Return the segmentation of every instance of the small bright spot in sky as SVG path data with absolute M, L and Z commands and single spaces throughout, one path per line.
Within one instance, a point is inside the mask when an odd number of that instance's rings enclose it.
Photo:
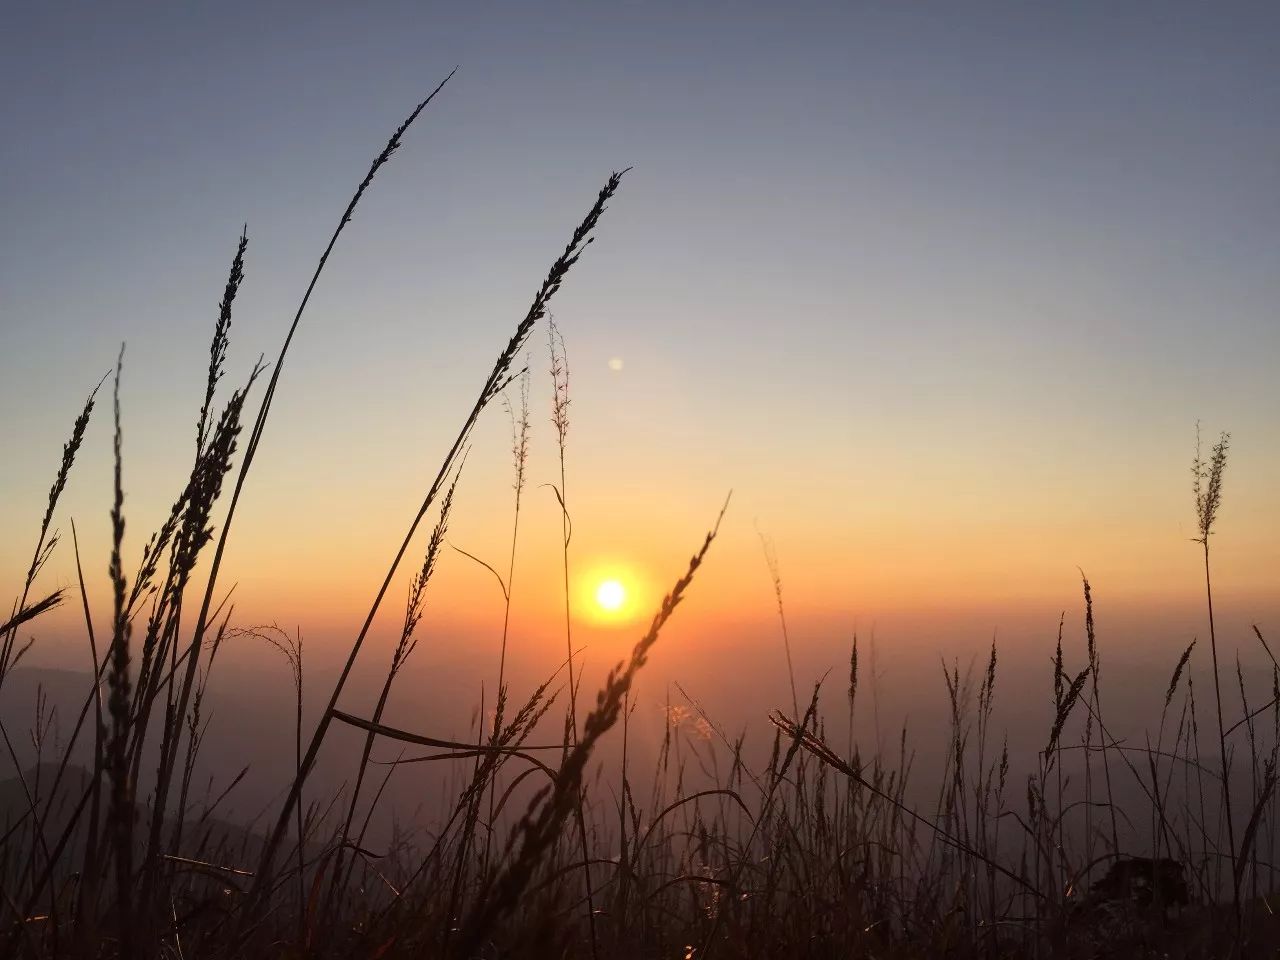
M 608 360 L 608 366 L 610 370 L 615 372 L 623 370 L 623 360 L 617 356 Z
M 600 607 L 609 611 L 617 611 L 625 601 L 626 595 L 625 589 L 619 581 L 610 579 L 602 582 L 596 590 L 596 600 Z

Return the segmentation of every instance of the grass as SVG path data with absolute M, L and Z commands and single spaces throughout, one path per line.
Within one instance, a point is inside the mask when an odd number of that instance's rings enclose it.
M 1276 888 L 1280 668 L 1259 628 L 1253 635 L 1272 667 L 1271 697 L 1254 706 L 1237 656 L 1240 719 L 1230 716 L 1213 607 L 1210 541 L 1221 505 L 1229 438 L 1193 465 L 1199 543 L 1203 549 L 1215 730 L 1202 738 L 1190 643 L 1168 677 L 1158 722 L 1141 746 L 1114 737 L 1104 712 L 1104 664 L 1090 581 L 1083 577 L 1084 653 L 1072 666 L 1060 622 L 1041 751 L 1015 759 L 992 721 L 1000 668 L 995 642 L 981 672 L 943 661 L 940 689 L 948 708 L 947 750 L 932 802 L 921 802 L 909 730 L 881 752 L 873 637 L 870 668 L 877 746 L 864 754 L 855 737 L 860 682 L 858 638 L 852 640 L 842 719 L 822 709 L 822 683 L 800 698 L 775 549 L 762 537 L 780 618 L 791 712 L 767 711 L 774 737 L 762 761 L 744 735 L 731 736 L 692 696 L 668 705 L 664 743 L 647 777 L 629 752 L 634 682 L 709 555 L 728 501 L 625 660 L 610 671 L 590 710 L 581 705 L 570 593 L 572 526 L 568 493 L 569 369 L 565 342 L 547 309 L 592 238 L 626 171 L 608 177 L 501 350 L 408 526 L 313 729 L 304 728 L 303 639 L 272 626 L 238 627 L 229 591 L 220 584 L 221 558 L 294 340 L 319 277 L 360 200 L 448 77 L 389 138 L 341 215 L 272 365 L 255 365 L 222 397 L 234 302 L 245 274 L 248 234 L 239 236 L 213 333 L 190 475 L 130 574 L 126 565 L 125 436 L 119 400 L 124 350 L 113 374 L 112 629 L 98 647 L 74 525 L 72 538 L 92 685 L 64 742 L 49 739 L 50 719 L 40 707 L 31 732 L 38 763 L 23 768 L 8 730 L 1 730 L 17 784 L 8 821 L 0 825 L 0 955 L 18 957 L 710 957 L 914 957 L 1265 956 L 1280 944 L 1268 897 Z M 513 522 L 506 577 L 471 553 L 500 583 L 505 609 L 491 724 L 482 709 L 473 741 L 452 740 L 383 723 L 392 687 L 415 649 L 474 425 L 513 389 Z M 205 688 L 225 637 L 257 635 L 285 655 L 293 681 L 294 765 L 277 804 L 247 828 L 215 816 L 243 775 L 201 802 L 191 783 L 205 730 Z M 566 659 L 531 693 L 512 697 L 505 668 L 529 433 L 530 365 L 515 369 L 541 321 L 547 320 L 553 418 L 559 455 Z M 100 383 L 73 424 L 39 525 L 32 562 L 0 627 L 0 698 L 27 650 L 20 635 L 66 599 L 65 590 L 39 591 L 40 574 L 60 542 L 52 520 L 95 411 Z M 448 762 L 455 785 L 436 822 L 375 852 L 365 846 L 389 779 L 408 760 Z M 435 523 L 408 582 L 401 630 L 370 717 L 338 707 L 374 620 L 429 515 Z M 308 796 L 308 781 L 335 723 L 363 732 L 348 791 L 329 797 Z M 391 763 L 378 778 L 371 758 L 378 742 L 432 752 Z M 603 741 L 621 738 L 619 768 L 591 779 Z M 92 740 L 92 769 L 71 763 L 80 739 Z

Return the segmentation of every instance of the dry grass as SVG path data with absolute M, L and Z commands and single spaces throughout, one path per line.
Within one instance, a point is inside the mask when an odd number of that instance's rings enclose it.
M 0 955 L 19 957 L 685 957 L 907 957 L 1264 956 L 1280 945 L 1280 931 L 1262 899 L 1275 889 L 1280 670 L 1260 629 L 1254 635 L 1273 667 L 1270 699 L 1254 707 L 1237 658 L 1241 719 L 1229 724 L 1221 683 L 1208 545 L 1222 501 L 1227 435 L 1194 467 L 1195 501 L 1204 558 L 1216 729 L 1207 750 L 1200 739 L 1191 643 L 1171 671 L 1153 739 L 1140 746 L 1113 737 L 1102 705 L 1103 654 L 1091 583 L 1083 580 L 1084 640 L 1082 662 L 1069 668 L 1060 622 L 1042 752 L 1014 760 L 992 724 L 1000 661 L 995 644 L 978 674 L 944 662 L 939 692 L 950 708 L 946 755 L 932 806 L 919 802 L 907 729 L 892 754 L 858 749 L 859 646 L 852 640 L 845 705 L 846 750 L 833 747 L 818 684 L 801 710 L 775 550 L 764 541 L 783 634 L 792 714 L 775 712 L 768 761 L 754 762 L 744 734 L 732 738 L 692 697 L 668 706 L 665 738 L 646 787 L 628 753 L 634 681 L 713 546 L 719 517 L 626 660 L 615 666 L 581 723 L 569 591 L 572 528 L 567 490 L 569 371 L 564 339 L 549 321 L 552 415 L 559 453 L 566 658 L 529 696 L 509 701 L 506 648 L 530 427 L 528 370 L 512 371 L 621 183 L 622 173 L 608 178 L 496 359 L 396 552 L 309 738 L 303 728 L 303 638 L 274 627 L 237 628 L 218 573 L 237 504 L 263 436 L 286 356 L 319 276 L 359 201 L 438 89 L 413 111 L 377 156 L 338 222 L 272 367 L 241 453 L 246 404 L 265 368 L 255 365 L 218 408 L 235 299 L 244 276 L 248 235 L 239 238 L 214 329 L 190 475 L 129 577 L 126 573 L 124 436 L 119 398 L 123 351 L 115 369 L 110 636 L 99 650 L 82 572 L 78 584 L 94 683 L 65 742 L 52 744 L 43 707 L 31 729 L 39 763 L 24 769 L 2 729 L 21 801 L 0 832 Z M 471 434 L 481 415 L 512 384 L 514 505 L 508 573 L 498 578 L 506 607 L 492 725 L 482 718 L 470 743 L 392 727 L 382 721 L 392 686 L 414 651 Z M 191 783 L 208 719 L 201 714 L 209 675 L 228 633 L 256 636 L 285 654 L 294 683 L 294 775 L 264 821 L 246 828 L 220 823 L 214 814 L 244 774 L 200 804 Z M 0 628 L 0 698 L 23 651 L 18 634 L 63 600 L 61 589 L 29 600 L 58 539 L 52 521 L 94 411 L 96 389 L 76 419 L 51 488 L 29 569 Z M 457 774 L 452 798 L 429 829 L 374 853 L 364 843 L 390 777 L 403 762 L 447 762 Z M 371 716 L 357 716 L 337 706 L 372 624 L 424 520 L 434 509 L 436 522 L 408 587 L 402 627 Z M 349 792 L 307 803 L 307 781 L 334 722 L 363 731 Z M 432 752 L 398 759 L 368 790 L 375 742 Z M 607 736 L 623 741 L 617 778 L 588 782 Z M 560 694 L 553 686 L 565 670 L 563 737 L 535 742 Z M 70 759 L 88 727 L 94 767 L 79 772 Z M 1029 774 L 1017 785 L 1009 770 L 1021 759 Z M 195 583 L 199 561 L 212 553 L 204 583 Z M 230 498 L 223 490 L 240 455 Z

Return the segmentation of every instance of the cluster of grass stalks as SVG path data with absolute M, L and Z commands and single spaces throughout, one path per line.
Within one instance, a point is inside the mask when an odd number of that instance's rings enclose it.
M 766 760 L 690 698 L 673 707 L 652 775 L 636 778 L 628 746 L 635 680 L 714 543 L 719 517 L 626 659 L 611 670 L 589 711 L 581 703 L 570 591 L 572 526 L 567 489 L 570 396 L 568 354 L 547 307 L 588 244 L 624 174 L 608 177 L 488 373 L 396 551 L 313 729 L 304 729 L 303 638 L 272 627 L 240 627 L 219 576 L 225 546 L 290 350 L 315 284 L 358 202 L 442 84 L 409 115 L 374 160 L 330 238 L 274 363 L 254 365 L 220 401 L 234 301 L 245 274 L 247 235 L 239 237 L 215 325 L 189 477 L 134 567 L 126 565 L 123 426 L 119 398 L 124 352 L 115 366 L 110 636 L 95 636 L 81 556 L 71 532 L 93 684 L 63 741 L 50 744 L 42 708 L 31 731 L 38 762 L 22 767 L 8 730 L 1 731 L 23 802 L 0 828 L 0 957 L 647 957 L 1258 956 L 1280 944 L 1264 898 L 1275 888 L 1280 669 L 1259 629 L 1254 634 L 1273 667 L 1271 699 L 1253 706 L 1237 659 L 1241 719 L 1229 716 L 1212 611 L 1211 542 L 1227 459 L 1226 435 L 1193 468 L 1205 572 L 1215 723 L 1206 748 L 1191 668 L 1194 642 L 1172 670 L 1158 724 L 1141 746 L 1113 737 L 1103 710 L 1103 660 L 1086 578 L 1083 657 L 1071 666 L 1059 624 L 1044 749 L 1016 767 L 992 722 L 998 679 L 996 646 L 978 674 L 944 662 L 941 690 L 950 708 L 946 759 L 932 803 L 918 802 L 907 729 L 892 752 L 858 749 L 859 642 L 850 648 L 843 752 L 834 746 L 816 684 L 806 704 L 796 683 L 776 552 L 765 540 L 788 666 L 790 712 L 774 711 Z M 393 686 L 415 650 L 472 432 L 480 416 L 513 389 L 513 523 L 506 575 L 472 554 L 497 579 L 505 606 L 494 706 L 469 743 L 391 727 L 382 721 Z M 233 828 L 215 816 L 243 771 L 219 794 L 200 798 L 192 780 L 208 720 L 202 713 L 208 681 L 224 641 L 235 634 L 257 635 L 285 655 L 294 685 L 293 773 L 261 829 Z M 530 366 L 515 369 L 541 320 L 548 319 L 552 419 L 558 443 L 566 658 L 536 690 L 514 697 L 506 678 L 509 618 L 528 454 Z M 451 763 L 457 787 L 438 821 L 375 852 L 366 842 L 394 764 L 377 778 L 371 758 L 378 742 L 431 750 L 415 758 Z M 0 631 L 0 698 L 27 649 L 20 640 L 34 621 L 68 599 L 63 590 L 40 594 L 39 575 L 60 541 L 52 521 L 98 401 L 99 383 L 75 422 L 51 489 L 28 571 Z M 358 717 L 338 705 L 375 619 L 428 516 L 436 520 L 409 577 L 402 625 L 372 714 Z M 307 782 L 334 723 L 364 732 L 348 788 L 337 797 L 308 799 Z M 590 783 L 603 739 L 621 737 L 620 765 Z M 80 741 L 92 742 L 92 769 L 71 762 Z M 255 416 L 248 404 L 264 380 Z

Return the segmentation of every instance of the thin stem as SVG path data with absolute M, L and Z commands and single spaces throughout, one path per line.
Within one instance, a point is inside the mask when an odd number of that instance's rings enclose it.
M 1229 772 L 1230 767 L 1226 743 L 1226 731 L 1223 718 L 1222 701 L 1220 687 L 1218 654 L 1217 650 L 1208 537 L 1202 539 L 1211 654 L 1213 671 L 1216 712 L 1219 736 L 1222 774 L 1222 785 L 1226 824 L 1230 850 L 1236 849 L 1232 812 L 1233 810 Z M 1238 886 L 1234 886 L 1232 902 L 1238 906 L 1239 894 Z

